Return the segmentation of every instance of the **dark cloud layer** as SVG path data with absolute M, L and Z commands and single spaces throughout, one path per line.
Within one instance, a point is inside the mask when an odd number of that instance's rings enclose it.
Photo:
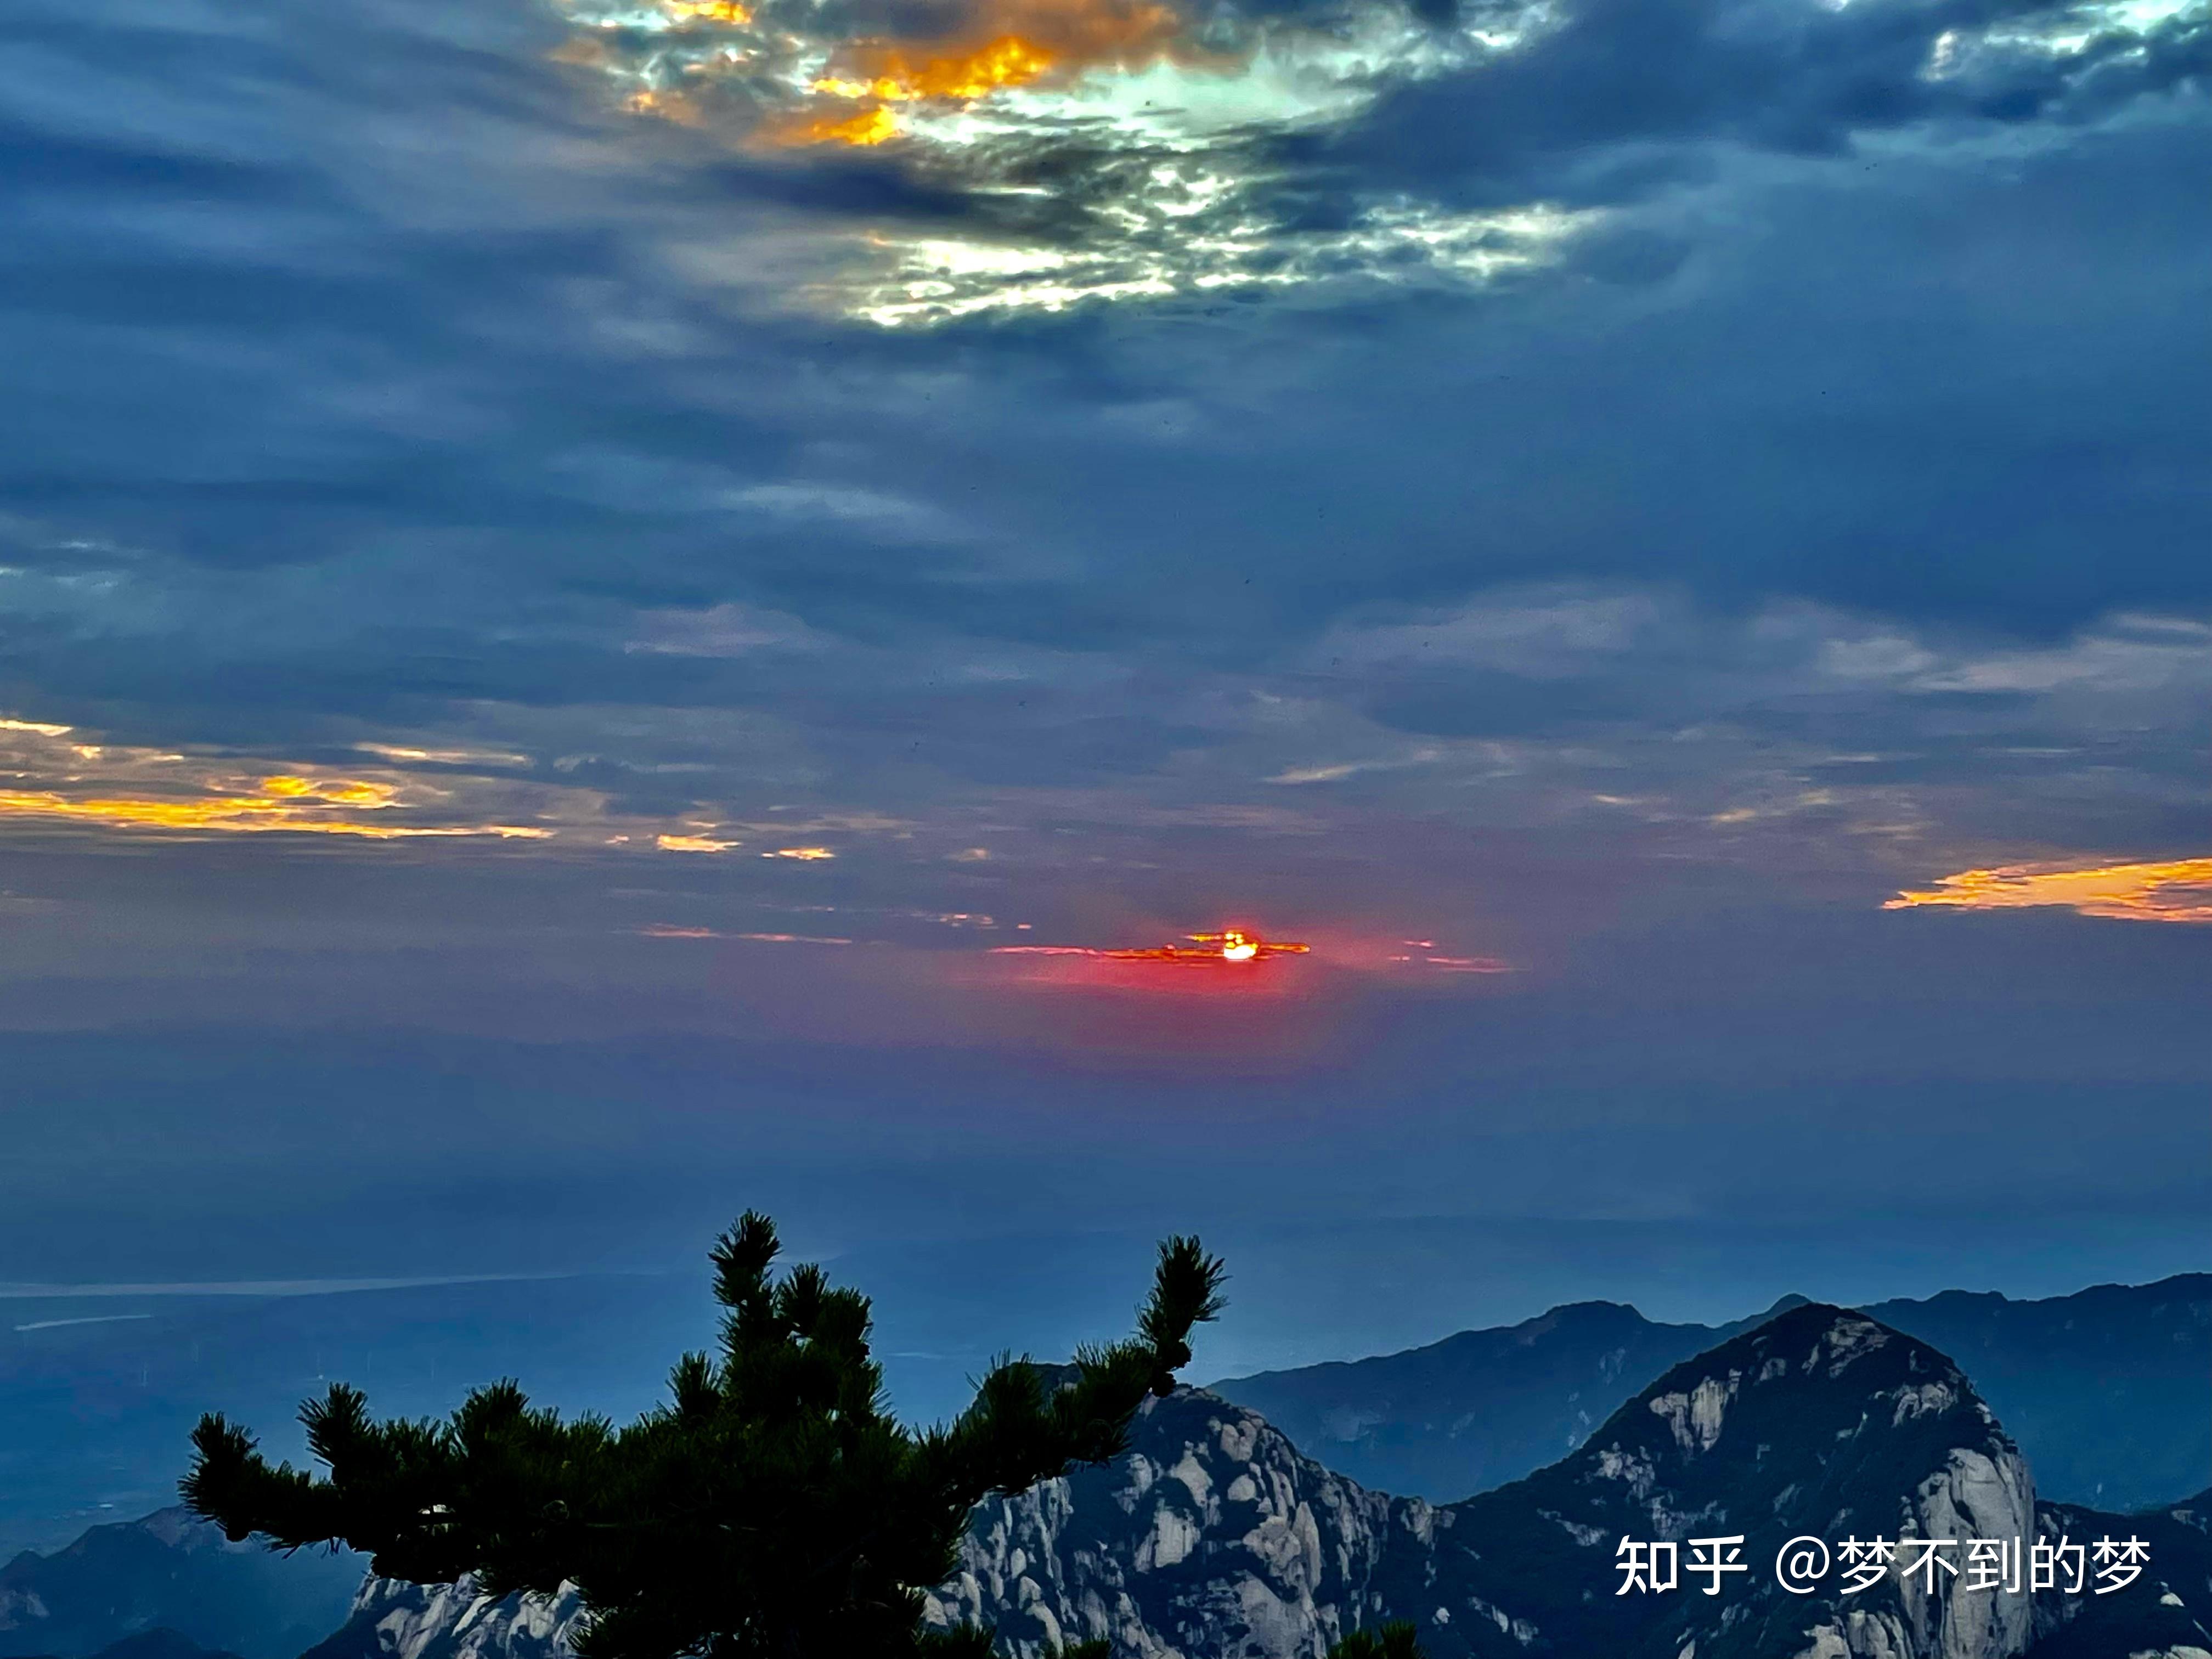
M 252 1190 L 330 1191 L 365 1256 L 425 1237 L 466 1268 L 541 1249 L 611 1260 L 633 1228 L 657 1250 L 754 1177 L 836 1229 L 848 1162 L 909 1230 L 1166 1224 L 1248 1163 L 1266 1178 L 1220 1215 L 1305 1206 L 1322 1229 L 1408 1215 L 1729 1218 L 1953 1213 L 1956 1193 L 1901 1141 L 1926 1121 L 2012 1205 L 2172 1218 L 2198 1201 L 2206 930 L 2050 913 L 1883 913 L 1888 897 L 1969 868 L 2203 857 L 2212 710 L 2212 507 L 2202 466 L 2212 362 L 2212 152 L 2202 7 L 2147 21 L 2023 7 L 1592 0 L 1498 53 L 1383 75 L 1334 115 L 1241 126 L 1198 151 L 1059 113 L 969 171 L 916 150 L 767 153 L 740 129 L 638 118 L 556 52 L 575 22 L 530 0 L 319 9 L 95 3 L 33 9 L 0 59 L 0 959 L 3 1252 L 124 1277 L 137 1249 L 234 1270 L 316 1227 L 305 1202 L 240 1220 Z M 1114 216 L 1166 164 L 1214 167 L 1258 216 L 1236 280 L 880 325 L 855 307 L 867 262 L 926 244 L 944 264 L 1082 256 L 1070 293 L 1209 241 L 1227 208 L 1123 234 Z M 1331 940 L 1339 962 L 1405 947 L 1511 971 L 1417 981 L 1355 964 L 1280 1002 L 1198 1010 L 1015 977 L 992 944 L 1152 945 L 1229 915 Z M 1331 15 L 1382 28 L 1402 62 L 1510 17 L 1462 8 Z M 604 1206 L 562 1246 L 532 1205 L 586 1167 L 612 1171 Z M 460 1226 L 474 1170 L 517 1140 L 533 1146 Z M 2133 1262 L 2187 1265 L 2188 1227 L 2163 1220 Z M 1804 1186 L 1836 1144 L 1850 1179 Z
M 1843 157 L 1878 135 L 1917 130 L 1933 146 L 1968 143 L 1987 126 L 2080 126 L 2131 102 L 2193 88 L 2212 66 L 2212 26 L 2185 13 L 2136 33 L 2099 9 L 2020 0 L 1923 5 L 1863 0 L 1840 4 L 1786 5 L 1766 0 L 1591 0 L 1522 52 L 1458 76 L 1400 90 L 1350 133 L 1316 148 L 1370 174 L 1419 179 L 1455 193 L 1504 202 L 1561 194 L 1605 204 L 1633 198 L 1713 163 L 1698 149 L 1715 142 L 1799 155 Z

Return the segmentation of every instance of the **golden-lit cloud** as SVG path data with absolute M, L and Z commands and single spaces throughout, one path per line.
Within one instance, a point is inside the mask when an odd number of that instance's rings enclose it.
M 1883 906 L 1888 910 L 1939 906 L 1978 911 L 2059 906 L 2087 916 L 2122 920 L 2181 923 L 2212 923 L 2212 857 L 2089 866 L 2021 865 L 1968 870 L 1941 878 L 1932 889 L 1904 890 Z
M 717 839 L 709 836 L 696 834 L 662 834 L 655 836 L 655 845 L 662 851 L 708 854 L 718 854 L 730 850 L 742 844 L 738 841 Z
M 156 748 L 100 740 L 105 735 L 15 714 L 0 718 L 0 836 L 68 836 L 137 839 L 304 835 L 380 842 L 476 839 L 532 844 L 602 856 L 726 854 L 751 836 L 777 849 L 763 856 L 805 862 L 834 858 L 830 847 L 787 843 L 812 834 L 862 835 L 905 830 L 906 821 L 861 810 L 757 823 L 732 822 L 728 802 L 700 801 L 662 817 L 618 811 L 603 790 L 565 780 L 558 761 L 545 777 L 525 752 L 501 745 L 444 743 L 421 738 L 349 742 L 341 762 L 323 765 L 282 757 Z
M 389 810 L 402 804 L 395 786 L 348 779 L 319 779 L 276 774 L 244 793 L 191 794 L 167 798 L 94 795 L 77 797 L 51 790 L 0 789 L 0 817 L 81 822 L 112 829 L 246 833 L 278 831 L 351 836 L 376 840 L 484 836 L 508 839 L 544 839 L 554 832 L 544 827 L 501 823 L 436 824 L 374 820 L 357 814 Z
M 996 93 L 1103 68 L 1129 73 L 1176 49 L 1184 25 L 1176 10 L 1154 0 L 990 0 L 951 36 L 915 42 L 869 37 L 838 46 L 808 87 L 809 103 L 788 118 L 766 125 L 761 137 L 774 144 L 842 143 L 862 146 L 879 145 L 906 131 L 896 112 L 899 106 L 933 103 L 945 112 L 966 107 Z

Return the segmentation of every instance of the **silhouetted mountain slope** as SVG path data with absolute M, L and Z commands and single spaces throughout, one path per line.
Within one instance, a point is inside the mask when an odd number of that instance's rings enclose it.
M 241 1659 L 240 1656 L 205 1647 L 179 1632 L 166 1627 L 155 1627 L 120 1639 L 93 1656 L 93 1659 Z
M 240 1659 L 240 1656 L 208 1649 L 166 1627 L 159 1627 L 122 1638 L 92 1656 L 88 1659 Z M 53 1656 L 42 1656 L 40 1659 L 54 1659 Z
M 2167 1512 L 2172 1519 L 2205 1532 L 2212 1533 L 2212 1489 L 2208 1489 L 2179 1504 L 2172 1507 Z
M 1594 1427 L 1642 1383 L 1720 1340 L 1711 1327 L 1654 1323 L 1624 1304 L 1592 1302 L 1568 1304 L 1512 1327 L 1463 1331 L 1434 1344 L 1391 1355 L 1261 1374 L 1215 1382 L 1210 1391 L 1259 1413 L 1309 1454 L 1368 1486 L 1444 1502 L 1504 1484 L 1578 1446 Z
M 2189 1659 L 2212 1652 L 2212 1536 L 2188 1522 L 2179 1510 L 2140 1515 L 2118 1515 L 2070 1504 L 2045 1504 L 2038 1516 L 2043 1537 L 2094 1544 L 2096 1540 L 2139 1538 L 2148 1546 L 2149 1559 L 2139 1581 L 2116 1595 L 2045 1595 L 2038 1601 L 2039 1640 L 2031 1651 L 2033 1659 Z
M 123 1659 L 168 1659 L 159 1641 L 229 1650 L 247 1659 L 289 1659 L 343 1619 L 363 1569 L 360 1559 L 303 1552 L 286 1558 L 252 1544 L 229 1545 L 216 1529 L 171 1508 L 135 1522 L 94 1528 L 66 1547 L 46 1556 L 26 1551 L 0 1570 L 0 1659 L 27 1655 L 94 1655 L 143 1632 L 153 1644 Z
M 1720 1328 L 1656 1323 L 1620 1304 L 1589 1303 L 1563 1307 L 1515 1327 L 1467 1332 L 1401 1353 L 1221 1381 L 1212 1390 L 1261 1413 L 1310 1454 L 1366 1485 L 1450 1500 L 1516 1479 L 1578 1443 L 1594 1425 L 1660 1371 L 1770 1316 Z M 2150 1505 L 2199 1486 L 2212 1469 L 2212 1415 L 2203 1408 L 2204 1377 L 2212 1372 L 2212 1275 L 2191 1274 L 2140 1287 L 2100 1286 L 2064 1297 L 2025 1302 L 1961 1292 L 1875 1304 L 1864 1312 L 1954 1357 L 2021 1443 L 2050 1490 L 2115 1509 Z M 1770 1315 L 1802 1300 L 1786 1297 Z
M 2212 1411 L 2207 1408 L 2208 1378 L 2212 1378 L 2212 1273 L 2180 1275 L 2143 1286 L 2100 1285 L 2063 1297 L 2029 1301 L 1952 1291 L 1923 1300 L 1872 1304 L 1864 1311 L 1939 1348 L 1966 1370 L 2031 1458 L 2041 1488 L 2055 1496 L 2108 1510 L 2132 1510 L 2171 1502 L 2212 1479 Z

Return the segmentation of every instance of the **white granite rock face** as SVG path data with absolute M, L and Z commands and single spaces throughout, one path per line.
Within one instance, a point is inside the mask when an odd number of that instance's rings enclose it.
M 1952 1452 L 1948 1468 L 1921 1484 L 1911 1508 L 1912 1531 L 1921 1537 L 2018 1540 L 2024 1551 L 2036 1536 L 2035 1497 L 2027 1464 L 2008 1445 L 1997 1456 L 1964 1449 Z M 1917 1578 L 1908 1581 L 1902 1597 L 1923 1650 L 1933 1659 L 2009 1659 L 2026 1651 L 2033 1636 L 2033 1602 L 2026 1591 L 1966 1591 L 1962 1581 L 1937 1573 L 1937 1594 L 1926 1595 Z
M 1914 1577 L 1900 1585 L 1899 1607 L 1854 1609 L 1842 1620 L 1819 1626 L 1795 1659 L 2015 1659 L 2027 1652 L 2036 1635 L 2033 1598 L 2024 1591 L 1964 1591 L 1960 1580 L 1938 1571 L 1933 1595 Z M 1927 1479 L 1904 1508 L 1899 1534 L 1926 1538 L 2021 1540 L 2023 1551 L 2036 1535 L 2033 1493 L 2027 1465 L 2008 1448 L 1997 1456 L 1967 1449 L 1954 1451 L 1946 1469 Z
M 324 1650 L 343 1643 L 346 1659 L 563 1659 L 573 1652 L 571 1639 L 584 1613 L 574 1588 L 565 1585 L 556 1597 L 522 1595 L 499 1600 L 480 1592 L 471 1579 L 431 1587 L 370 1577 L 361 1585 L 347 1626 Z
M 1374 1601 L 1370 1583 L 1392 1530 L 1425 1545 L 1434 1523 L 1431 1505 L 1370 1492 L 1304 1457 L 1251 1412 L 1202 1395 L 1202 1431 L 1168 1468 L 1139 1451 L 1104 1469 L 1085 1472 L 979 1506 L 962 1543 L 959 1576 L 933 1595 L 926 1618 L 936 1626 L 990 1622 L 1018 1659 L 1038 1659 L 1053 1644 L 1104 1638 L 1136 1659 L 1319 1659 L 1352 1624 L 1350 1611 Z

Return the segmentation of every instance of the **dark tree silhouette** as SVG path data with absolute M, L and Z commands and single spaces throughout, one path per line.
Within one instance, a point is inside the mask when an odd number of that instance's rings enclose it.
M 1418 1644 L 1416 1626 L 1408 1621 L 1387 1624 L 1376 1632 L 1358 1631 L 1347 1636 L 1329 1649 L 1328 1659 L 1424 1659 L 1423 1651 Z
M 341 1383 L 300 1414 L 324 1477 L 264 1460 L 248 1431 L 210 1413 L 194 1430 L 195 1462 L 179 1486 L 186 1506 L 237 1540 L 258 1533 L 283 1548 L 340 1541 L 371 1554 L 377 1574 L 430 1583 L 471 1574 L 492 1595 L 576 1585 L 589 1614 L 579 1644 L 585 1659 L 864 1659 L 920 1653 L 988 1653 L 987 1632 L 918 1633 L 922 1590 L 951 1573 L 963 1521 L 973 1504 L 1115 1455 L 1145 1396 L 1170 1393 L 1194 1326 L 1218 1314 L 1224 1268 L 1191 1237 L 1167 1240 L 1133 1335 L 1048 1372 L 1026 1359 L 1001 1359 L 955 1422 L 916 1432 L 887 1415 L 880 1366 L 869 1356 L 870 1301 L 807 1264 L 771 1279 L 779 1240 L 768 1218 L 748 1212 L 712 1252 L 722 1308 L 720 1354 L 687 1353 L 672 1370 L 670 1401 L 625 1427 L 533 1407 L 511 1381 L 476 1389 L 448 1420 L 372 1420 L 361 1391 Z

